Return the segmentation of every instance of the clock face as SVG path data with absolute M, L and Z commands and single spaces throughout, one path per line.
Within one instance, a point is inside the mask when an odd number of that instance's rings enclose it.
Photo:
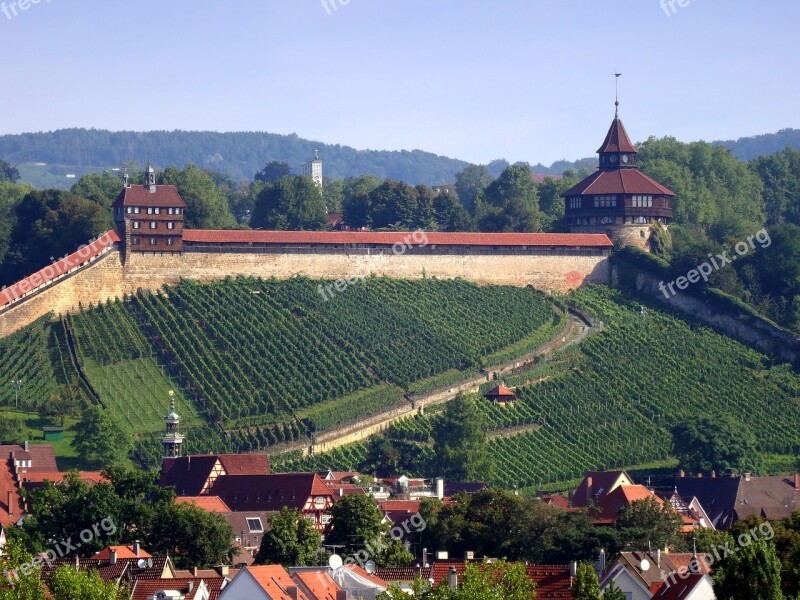
M 610 160 L 613 164 L 614 163 L 617 161 L 617 156 L 615 155 L 611 155 Z
M 622 162 L 624 163 L 628 163 L 629 158 L 628 155 L 622 155 Z

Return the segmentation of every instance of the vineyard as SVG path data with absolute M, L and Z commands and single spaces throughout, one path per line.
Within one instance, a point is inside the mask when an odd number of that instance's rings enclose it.
M 513 405 L 499 407 L 480 397 L 479 404 L 492 431 L 529 425 L 527 432 L 497 438 L 488 445 L 495 460 L 497 486 L 555 490 L 590 469 L 604 469 L 646 464 L 665 464 L 669 456 L 671 426 L 700 414 L 733 414 L 754 432 L 764 455 L 800 455 L 800 402 L 800 378 L 785 365 L 775 365 L 765 356 L 711 330 L 664 313 L 607 288 L 593 287 L 574 292 L 570 300 L 605 323 L 603 331 L 585 340 L 580 346 L 570 347 L 509 378 L 506 383 L 517 387 L 518 399 Z M 402 419 L 385 434 L 390 438 L 429 443 L 435 414 Z M 350 448 L 339 448 L 337 453 L 287 462 L 293 468 L 311 464 L 320 469 L 352 468 L 352 460 L 364 452 L 364 443 Z

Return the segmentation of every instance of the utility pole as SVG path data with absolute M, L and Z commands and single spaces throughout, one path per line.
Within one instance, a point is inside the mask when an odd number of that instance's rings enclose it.
M 11 385 L 14 387 L 15 391 L 15 407 L 19 408 L 18 407 L 18 398 L 22 383 L 23 383 L 21 379 L 11 380 Z

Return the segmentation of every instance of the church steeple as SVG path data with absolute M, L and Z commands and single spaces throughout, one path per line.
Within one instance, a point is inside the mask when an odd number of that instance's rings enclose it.
M 169 458 L 182 456 L 182 447 L 185 437 L 179 433 L 180 417 L 175 411 L 174 391 L 170 390 L 169 395 L 171 399 L 170 406 L 170 413 L 164 417 L 166 428 L 165 434 L 162 438 L 164 450 L 164 456 Z

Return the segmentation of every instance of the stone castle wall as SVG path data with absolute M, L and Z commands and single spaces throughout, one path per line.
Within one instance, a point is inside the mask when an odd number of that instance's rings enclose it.
M 165 284 L 175 284 L 181 279 L 208 281 L 239 275 L 284 278 L 298 275 L 335 280 L 355 278 L 372 274 L 411 279 L 426 277 L 461 278 L 481 284 L 529 285 L 543 290 L 563 292 L 587 282 L 610 284 L 610 270 L 608 257 L 601 254 L 581 256 L 567 255 L 424 253 L 408 253 L 397 255 L 389 251 L 382 253 L 372 250 L 353 252 L 242 252 L 186 251 L 182 253 L 130 253 L 123 266 L 120 252 L 116 249 L 90 265 L 0 312 L 0 335 L 8 335 L 50 312 L 60 314 L 78 310 L 80 305 L 85 306 L 135 293 L 139 290 L 157 290 Z

